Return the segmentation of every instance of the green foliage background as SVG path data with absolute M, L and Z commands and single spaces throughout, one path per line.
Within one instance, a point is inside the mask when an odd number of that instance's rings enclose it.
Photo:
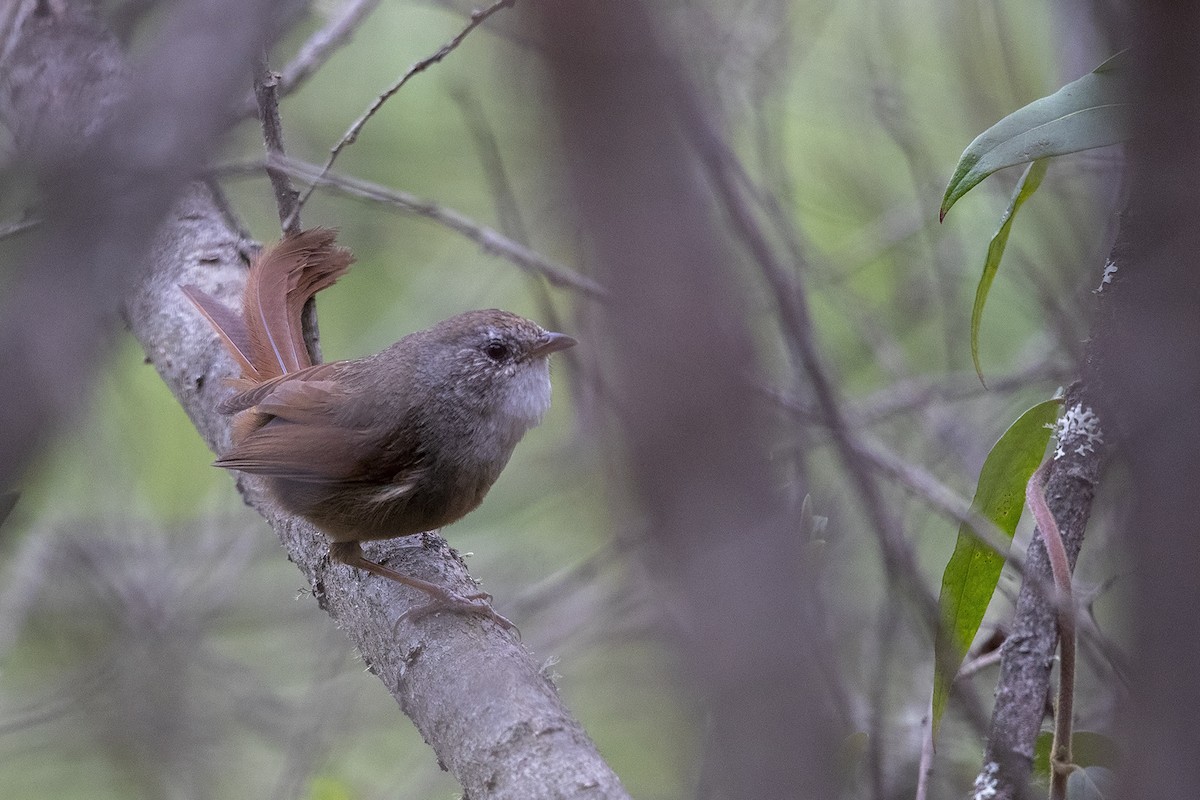
M 61 435 L 31 476 L 0 548 L 0 783 L 7 798 L 244 797 L 454 797 L 455 785 L 308 596 L 265 524 L 249 513 L 133 342 L 124 340 L 94 388 L 86 417 Z M 1106 54 L 1089 50 L 1072 60 L 1055 33 L 1066 19 L 1049 4 L 1025 1 L 1001 5 L 909 0 L 896 3 L 720 2 L 674 4 L 664 15 L 751 173 L 781 198 L 813 247 L 811 281 L 821 345 L 856 404 L 884 403 L 910 381 L 960 386 L 971 378 L 967 325 L 982 258 L 1016 176 L 1000 174 L 959 203 L 946 227 L 935 223 L 942 189 L 964 144 L 1002 115 L 1091 68 Z M 1020 410 L 1052 393 L 1079 340 L 1086 292 L 1099 282 L 1113 179 L 1101 156 L 1063 159 L 1015 227 L 983 324 L 980 355 L 990 380 L 1044 361 L 1049 367 L 1020 386 L 891 415 L 872 431 L 969 498 L 986 450 Z M 496 226 L 495 201 L 455 93 L 468 92 L 490 122 L 536 249 L 581 271 L 586 268 L 557 183 L 563 170 L 539 77 L 540 59 L 521 43 L 523 16 L 505 11 L 387 104 L 338 163 L 338 170 L 432 199 Z M 518 621 L 538 655 L 554 660 L 560 689 L 635 797 L 651 800 L 690 796 L 704 724 L 676 679 L 669 649 L 652 634 L 651 596 L 618 603 L 636 569 L 618 554 L 581 590 Z M 303 212 L 305 225 L 335 225 L 360 262 L 319 304 L 323 347 L 328 359 L 363 355 L 460 310 L 498 305 L 540 319 L 544 312 L 530 278 L 450 232 L 380 207 L 319 193 Z M 481 510 L 446 531 L 504 611 L 524 594 L 613 545 L 604 466 L 587 434 L 587 408 L 570 367 L 556 366 L 555 406 L 543 427 L 529 435 Z M 863 710 L 873 690 L 885 695 L 891 769 L 900 784 L 915 774 L 916 736 L 932 683 L 931 643 L 917 630 L 881 630 L 876 617 L 887 602 L 876 549 L 830 455 L 818 446 L 810 456 L 816 513 L 830 517 L 829 598 L 845 659 L 845 683 Z M 383 3 L 339 54 L 282 107 L 289 153 L 316 163 L 383 87 L 462 28 L 462 16 L 429 4 Z M 954 545 L 957 526 L 895 494 L 932 586 Z M 277 236 L 274 202 L 264 178 L 226 182 L 233 205 L 257 239 Z M 942 734 L 946 779 L 966 787 L 979 764 L 973 739 Z M 47 547 L 76 539 L 117 543 L 92 559 L 38 561 Z M 256 124 L 245 123 L 230 141 L 229 159 L 259 156 Z M 278 47 L 275 63 L 283 63 L 320 21 L 313 16 Z M 574 298 L 554 290 L 553 305 L 569 321 Z M 215 556 L 232 554 L 235 564 L 205 575 Z

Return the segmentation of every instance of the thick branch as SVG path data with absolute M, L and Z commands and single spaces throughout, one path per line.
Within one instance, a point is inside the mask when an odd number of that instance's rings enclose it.
M 404 611 L 426 600 L 415 591 L 328 561 L 325 539 L 307 523 L 282 513 L 254 480 L 243 479 L 239 485 L 248 502 L 271 522 L 291 558 L 307 577 L 319 603 L 356 644 L 369 670 L 381 680 L 472 798 L 552 798 L 573 796 L 584 787 L 593 787 L 592 797 L 624 798 L 623 790 L 578 723 L 570 715 L 534 659 L 514 636 L 479 618 L 453 614 L 423 618 L 417 625 L 397 622 Z M 236 303 L 243 277 L 235 234 L 225 229 L 207 191 L 196 187 L 161 234 L 152 257 L 157 269 L 128 305 L 131 327 L 154 364 L 211 446 L 227 441 L 227 418 L 214 412 L 216 402 L 225 392 L 221 379 L 234 371 L 207 325 L 183 300 L 177 286 L 190 282 Z M 477 587 L 456 555 L 438 536 L 425 541 L 404 540 L 380 544 L 370 550 L 370 555 L 404 571 L 468 594 Z
M 470 616 L 444 614 L 398 624 L 403 611 L 424 600 L 409 589 L 328 561 L 324 539 L 305 522 L 283 515 L 255 482 L 246 478 L 239 484 L 247 501 L 271 522 L 291 557 L 311 583 L 316 598 L 356 644 L 370 670 L 378 676 L 433 747 L 439 759 L 459 780 L 468 796 L 475 798 L 627 797 L 615 776 L 599 757 L 583 730 L 562 705 L 553 686 L 517 638 L 490 623 Z M 221 380 L 234 371 L 205 322 L 191 309 L 177 287 L 192 282 L 220 298 L 237 303 L 244 273 L 239 236 L 226 223 L 217 201 L 206 187 L 192 184 L 159 228 L 148 262 L 152 265 L 125 303 L 129 324 L 148 356 L 211 447 L 218 450 L 228 442 L 228 419 L 215 411 L 216 401 L 225 391 Z M 437 536 L 418 542 L 387 542 L 371 548 L 370 555 L 405 571 L 467 592 L 477 588 L 459 559 Z M 255 47 L 247 47 L 241 78 L 248 84 Z M 63 58 L 87 58 L 88 51 L 67 48 Z M 90 240 L 79 253 L 94 255 L 101 244 Z M 52 38 L 59 32 L 48 25 L 35 33 Z M 120 59 L 114 54 L 112 69 L 120 71 Z M 135 248 L 135 238 L 122 252 Z M 60 219 L 66 231 L 75 229 Z

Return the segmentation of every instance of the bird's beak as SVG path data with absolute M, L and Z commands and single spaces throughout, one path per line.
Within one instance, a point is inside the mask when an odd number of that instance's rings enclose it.
M 532 350 L 530 355 L 535 358 L 547 356 L 555 352 L 567 349 L 576 345 L 577 340 L 567 335 L 554 332 L 547 332 L 543 338 Z

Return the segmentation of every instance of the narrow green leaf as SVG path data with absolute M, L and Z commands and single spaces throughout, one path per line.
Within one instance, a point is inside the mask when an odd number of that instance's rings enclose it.
M 1030 164 L 1015 188 L 1009 205 L 1001 219 L 1000 225 L 990 242 L 982 274 L 978 284 L 972 311 L 970 330 L 970 348 L 974 366 L 980 380 L 986 387 L 979 358 L 979 334 L 984 307 L 987 297 L 1003 256 L 1016 214 L 1023 203 L 1036 191 L 1043 179 L 1048 165 L 1048 160 L 1041 159 Z
M 976 537 L 968 525 L 964 524 L 959 529 L 956 547 L 944 570 L 940 597 L 941 629 L 935 643 L 935 669 L 932 703 L 932 729 L 936 735 L 955 674 L 978 630 L 996 587 L 1005 561 L 1005 554 L 995 552 Z M 1059 409 L 1059 400 L 1048 400 L 1034 406 L 1021 415 L 1000 438 L 990 451 L 982 467 L 971 509 L 991 521 L 1011 540 L 1024 507 L 1025 486 L 1042 459 Z
M 963 152 L 945 192 L 940 211 L 942 219 L 958 199 L 989 175 L 1002 168 L 1053 156 L 1119 143 L 1127 139 L 1129 134 L 1127 91 L 1128 51 L 1122 51 L 1106 61 L 1090 73 L 1064 86 L 1052 95 L 1038 99 L 1007 116 L 977 137 Z

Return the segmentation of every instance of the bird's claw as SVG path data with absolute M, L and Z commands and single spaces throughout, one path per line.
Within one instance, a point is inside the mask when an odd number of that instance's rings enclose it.
M 448 591 L 444 596 L 432 596 L 427 603 L 409 608 L 398 617 L 395 628 L 406 621 L 415 623 L 424 617 L 440 611 L 450 611 L 456 613 L 478 614 L 494 622 L 507 630 L 515 631 L 519 637 L 520 632 L 516 625 L 498 612 L 490 605 L 491 595 L 485 592 L 480 592 L 465 596 L 460 594 Z

